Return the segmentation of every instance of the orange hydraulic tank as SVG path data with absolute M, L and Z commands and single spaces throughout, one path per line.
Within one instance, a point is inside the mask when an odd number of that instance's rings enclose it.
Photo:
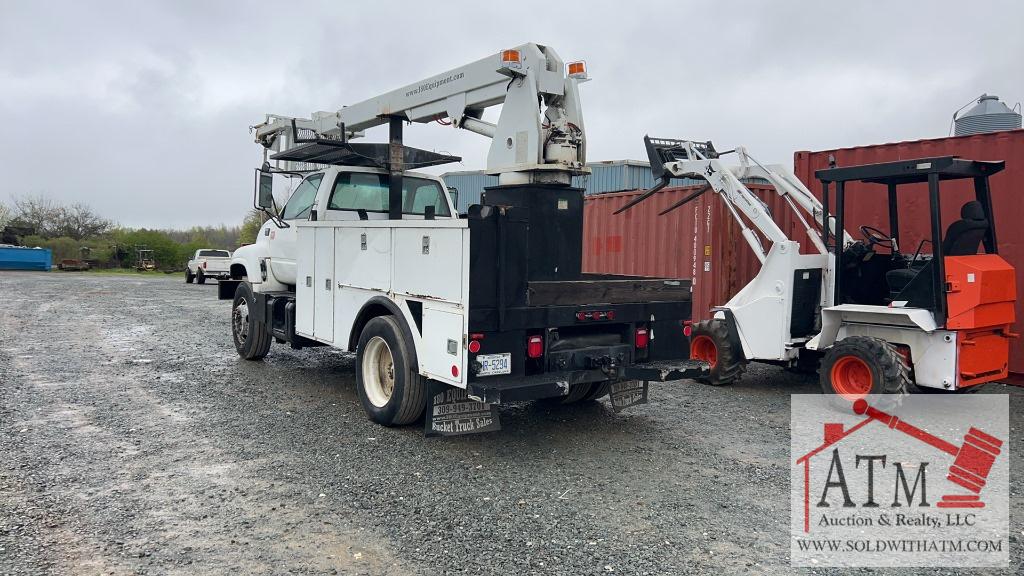
M 946 277 L 948 311 L 946 327 L 952 330 L 970 329 L 994 326 L 1010 326 L 1015 320 L 1016 287 L 1013 267 L 998 255 L 979 254 L 971 256 L 951 256 L 943 258 Z

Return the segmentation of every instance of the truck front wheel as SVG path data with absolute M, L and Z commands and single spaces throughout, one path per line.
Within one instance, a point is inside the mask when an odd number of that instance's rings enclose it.
M 369 418 L 373 421 L 386 426 L 397 426 L 409 424 L 419 419 L 425 409 L 427 397 L 426 385 L 423 379 L 415 370 L 399 323 L 392 316 L 380 316 L 370 320 L 363 329 L 358 342 L 356 378 L 358 394 L 362 405 Z
M 241 282 L 238 286 L 235 293 L 232 310 L 232 336 L 238 354 L 247 360 L 258 360 L 266 356 L 271 345 L 272 341 L 264 323 L 257 320 L 256 316 L 252 312 L 255 308 L 255 298 L 250 285 L 246 282 Z
M 195 278 L 195 276 L 188 267 L 186 267 L 185 274 L 185 279 L 186 283 L 192 284 Z

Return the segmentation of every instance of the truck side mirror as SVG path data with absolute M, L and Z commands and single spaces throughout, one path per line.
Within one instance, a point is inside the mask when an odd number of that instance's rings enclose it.
M 257 204 L 261 208 L 272 212 L 275 207 L 273 193 L 273 176 L 269 173 L 261 171 L 259 178 L 258 200 Z

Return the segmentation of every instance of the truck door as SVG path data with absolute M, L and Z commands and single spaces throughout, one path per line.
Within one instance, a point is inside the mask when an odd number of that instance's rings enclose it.
M 295 225 L 280 229 L 270 222 L 269 233 L 269 250 L 271 270 L 275 278 L 281 283 L 295 285 L 297 276 L 296 266 L 297 232 Z M 324 176 L 324 173 L 316 173 L 309 176 L 299 184 L 289 199 L 282 213 L 282 219 L 291 223 L 308 219 L 317 194 L 317 190 Z

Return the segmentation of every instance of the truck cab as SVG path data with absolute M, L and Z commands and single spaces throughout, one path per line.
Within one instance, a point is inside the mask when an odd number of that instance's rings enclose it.
M 246 278 L 252 285 L 255 292 L 295 289 L 297 275 L 297 222 L 306 221 L 388 220 L 390 174 L 384 169 L 346 166 L 332 167 L 307 173 L 292 192 L 280 214 L 283 225 L 275 219 L 268 220 L 261 228 L 254 244 L 240 248 L 232 255 L 231 276 L 236 279 Z M 403 218 L 415 220 L 430 217 L 437 219 L 457 219 L 457 212 L 443 180 L 437 176 L 415 172 L 404 172 L 403 177 Z

